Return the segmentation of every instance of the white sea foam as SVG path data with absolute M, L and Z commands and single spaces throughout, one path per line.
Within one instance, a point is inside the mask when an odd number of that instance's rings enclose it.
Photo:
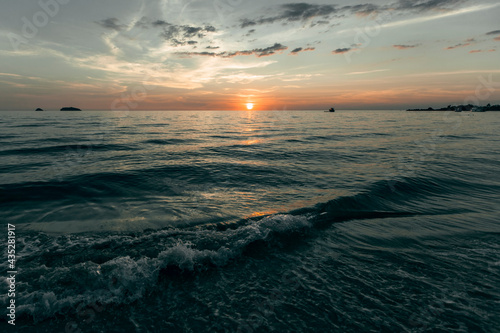
M 311 227 L 311 223 L 307 217 L 281 214 L 265 217 L 256 221 L 249 221 L 236 229 L 214 230 L 203 228 L 189 230 L 173 229 L 154 231 L 136 236 L 130 235 L 114 235 L 100 236 L 76 235 L 55 237 L 39 234 L 30 238 L 23 238 L 20 252 L 27 261 L 33 260 L 32 266 L 24 267 L 33 280 L 25 282 L 27 287 L 20 291 L 18 296 L 19 304 L 24 304 L 18 308 L 19 314 L 29 314 L 37 321 L 50 317 L 58 313 L 64 313 L 79 305 L 96 303 L 105 304 L 113 303 L 117 304 L 133 302 L 155 288 L 162 269 L 171 266 L 177 267 L 181 271 L 194 271 L 206 269 L 212 265 L 222 267 L 241 254 L 248 245 L 256 241 L 270 239 L 272 234 L 284 234 Z M 55 267 L 48 268 L 43 260 L 53 260 L 54 253 L 68 260 L 50 263 Z M 114 258 L 101 263 L 97 263 L 103 253 Z M 151 248 L 156 249 L 156 255 L 151 256 Z M 127 254 L 133 249 L 134 256 Z

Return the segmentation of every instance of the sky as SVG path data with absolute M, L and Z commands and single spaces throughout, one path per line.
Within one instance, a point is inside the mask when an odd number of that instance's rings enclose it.
M 247 0 L 60 0 L 19 1 L 0 0 L 0 110 L 33 110 L 39 107 L 48 110 L 57 110 L 64 106 L 73 106 L 88 110 L 244 110 L 250 102 L 256 110 L 305 110 L 334 108 L 341 109 L 396 109 L 438 107 L 471 103 L 477 105 L 500 104 L 500 3 L 495 0 L 397 0 L 389 1 L 305 0 L 301 1 Z

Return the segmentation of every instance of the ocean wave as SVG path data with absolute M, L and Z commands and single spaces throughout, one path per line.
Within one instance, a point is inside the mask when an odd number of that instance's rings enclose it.
M 168 139 L 153 139 L 145 141 L 143 142 L 148 144 L 165 145 L 170 145 L 189 144 L 201 142 L 199 140 L 191 139 L 179 139 L 172 138 Z
M 128 304 L 158 289 L 160 281 L 198 273 L 216 267 L 224 267 L 239 258 L 267 251 L 279 250 L 279 245 L 292 239 L 299 240 L 309 235 L 312 229 L 323 228 L 337 222 L 359 219 L 384 218 L 430 214 L 453 213 L 447 210 L 437 208 L 423 212 L 410 203 L 416 197 L 439 193 L 442 185 L 428 179 L 409 178 L 390 184 L 385 181 L 376 182 L 364 191 L 352 196 L 345 196 L 290 212 L 243 219 L 235 223 L 218 223 L 186 228 L 170 228 L 123 234 L 81 234 L 50 236 L 43 233 L 29 232 L 18 240 L 19 266 L 23 267 L 23 285 L 17 297 L 20 305 L 18 313 L 37 322 L 59 314 L 64 314 L 80 304 Z
M 61 145 L 40 147 L 34 148 L 30 147 L 26 148 L 20 148 L 0 151 L 0 156 L 8 156 L 44 154 L 51 154 L 64 152 L 71 153 L 84 154 L 91 151 L 102 151 L 106 152 L 110 151 L 135 150 L 139 149 L 129 146 L 125 145 L 113 144 L 73 144 L 69 145 Z
M 170 278 L 180 274 L 201 272 L 212 267 L 222 267 L 241 255 L 248 247 L 257 242 L 272 242 L 275 235 L 297 232 L 312 227 L 307 217 L 282 214 L 262 218 L 235 229 L 217 230 L 206 229 L 182 230 L 175 229 L 147 232 L 139 235 L 63 236 L 52 238 L 44 234 L 35 234 L 19 239 L 19 266 L 23 266 L 23 286 L 15 297 L 19 304 L 18 315 L 31 318 L 36 322 L 60 314 L 64 314 L 79 304 L 127 304 L 136 300 L 155 289 L 160 279 Z
M 287 170 L 269 166 L 265 164 L 243 164 L 230 161 L 223 163 L 218 161 L 202 163 L 190 163 L 170 161 L 170 165 L 165 165 L 134 170 L 130 169 L 119 172 L 95 172 L 91 169 L 84 173 L 77 175 L 72 174 L 64 175 L 61 180 L 51 179 L 47 181 L 15 183 L 0 185 L 0 203 L 31 201 L 42 201 L 61 200 L 70 197 L 78 201 L 92 200 L 96 198 L 114 198 L 118 196 L 129 196 L 137 194 L 164 196 L 175 196 L 188 190 L 196 192 L 196 188 L 203 189 L 213 188 L 215 184 L 223 184 L 231 181 L 233 186 L 241 188 L 254 185 L 256 181 L 272 186 L 302 185 L 302 181 L 291 173 L 297 170 Z

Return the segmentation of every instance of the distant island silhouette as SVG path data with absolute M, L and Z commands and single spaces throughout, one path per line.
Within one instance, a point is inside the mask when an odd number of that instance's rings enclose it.
M 38 108 L 34 111 L 45 111 L 43 109 L 39 108 Z
M 73 107 L 64 107 L 59 110 L 61 111 L 82 111 L 81 109 Z
M 425 109 L 407 109 L 407 111 L 453 111 L 457 112 L 466 111 L 478 112 L 493 111 L 500 111 L 500 105 L 493 105 L 488 104 L 485 106 L 477 106 L 470 104 L 466 105 L 461 105 L 455 106 L 449 105 L 446 107 L 435 109 L 431 107 L 429 107 Z

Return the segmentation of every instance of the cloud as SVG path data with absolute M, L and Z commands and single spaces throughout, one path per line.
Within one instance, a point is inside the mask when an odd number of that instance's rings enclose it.
M 381 25 L 380 28 L 389 28 L 409 25 L 414 24 L 422 23 L 435 20 L 440 20 L 445 18 L 459 15 L 468 14 L 475 12 L 487 10 L 499 6 L 500 4 L 485 4 L 481 5 L 476 5 L 468 7 L 461 8 L 453 10 L 451 9 L 444 10 L 440 10 L 438 14 L 426 16 L 417 17 L 408 19 L 386 23 Z
M 279 43 L 275 43 L 273 46 L 265 48 L 259 48 L 248 51 L 237 51 L 232 53 L 228 53 L 225 57 L 231 57 L 241 55 L 249 55 L 254 54 L 258 57 L 268 56 L 273 55 L 277 52 L 283 51 L 288 49 L 288 47 L 284 46 L 283 45 Z
M 314 51 L 315 49 L 314 47 L 310 47 L 303 49 L 305 48 L 299 47 L 297 48 L 296 48 L 290 52 L 290 55 L 296 55 L 300 52 L 310 51 Z
M 217 46 L 207 46 L 206 49 L 218 49 L 221 47 Z
M 366 16 L 380 12 L 383 9 L 380 6 L 372 4 L 358 4 L 360 5 L 349 6 L 345 6 L 341 8 L 341 11 L 348 11 L 352 13 L 353 14 L 360 16 Z
M 340 15 L 347 12 L 362 16 L 366 16 L 380 11 L 382 7 L 372 4 L 363 4 L 351 6 L 338 7 L 337 5 L 314 4 L 306 3 L 290 3 L 277 6 L 279 13 L 273 16 L 266 17 L 262 17 L 253 20 L 247 19 L 243 19 L 241 22 L 241 27 L 244 28 L 264 24 L 270 24 L 278 22 L 282 22 L 289 23 L 293 22 L 306 21 L 316 17 L 320 17 L 327 18 L 331 15 Z M 326 20 L 321 20 L 316 22 L 313 26 L 317 24 L 327 24 L 330 22 Z
M 163 20 L 157 20 L 153 22 L 151 22 L 151 26 L 154 27 L 160 27 L 173 25 Z M 142 18 L 145 19 L 147 22 L 147 18 Z
M 417 47 L 421 44 L 407 45 L 397 44 L 399 45 L 393 45 L 393 47 L 401 50 L 413 48 Z
M 136 24 L 136 26 L 144 29 L 153 28 L 158 28 L 163 29 L 159 36 L 167 40 L 173 46 L 193 45 L 198 42 L 191 39 L 198 38 L 200 39 L 204 37 L 209 33 L 216 32 L 216 28 L 210 25 L 202 26 L 180 25 L 173 24 L 163 20 L 151 20 L 146 17 L 142 17 Z
M 327 16 L 331 14 L 337 13 L 337 7 L 334 5 L 323 5 L 303 3 L 289 3 L 278 6 L 280 13 L 274 16 L 260 18 L 255 20 L 243 19 L 241 22 L 241 27 L 244 28 L 257 25 L 274 23 L 279 21 L 290 22 L 305 21 L 317 16 Z
M 219 61 L 219 59 L 207 57 L 201 60 L 196 64 L 183 65 L 179 63 L 175 64 L 165 64 L 152 59 L 143 59 L 131 62 L 119 57 L 112 55 L 105 56 L 99 55 L 94 55 L 89 57 L 72 59 L 73 63 L 80 68 L 90 69 L 111 74 L 113 78 L 112 83 L 114 84 L 116 93 L 125 89 L 131 84 L 136 86 L 138 81 L 141 86 L 148 87 L 186 89 L 193 89 L 202 88 L 206 83 L 214 82 L 223 75 L 229 75 L 233 72 L 256 68 L 263 68 L 277 62 L 270 60 L 255 60 L 247 59 L 243 62 L 239 62 L 236 58 L 232 61 Z
M 128 26 L 119 24 L 119 20 L 116 18 L 108 18 L 100 21 L 96 22 L 98 24 L 102 27 L 108 29 L 117 31 L 121 31 Z
M 207 32 L 213 32 L 216 30 L 212 26 L 202 27 L 197 27 L 185 25 L 175 25 L 166 23 L 161 25 L 163 28 L 163 32 L 159 35 L 162 37 L 176 45 L 186 45 L 186 38 L 195 38 L 193 37 L 203 38 Z
M 245 19 L 243 19 L 241 24 L 241 28 L 244 28 L 257 25 L 257 22 L 251 20 Z
M 489 49 L 491 50 L 472 50 L 468 53 L 474 53 L 489 52 L 494 52 L 497 50 L 493 49 Z
M 220 79 L 224 79 L 226 81 L 230 83 L 235 83 L 248 84 L 255 81 L 274 77 L 273 75 L 259 75 L 244 73 L 237 73 L 231 75 L 221 76 Z
M 495 31 L 491 31 L 487 33 L 485 34 L 487 35 L 500 35 L 500 30 L 493 30 Z M 496 41 L 500 41 L 500 36 L 498 36 L 493 39 Z
M 353 72 L 347 73 L 344 75 L 360 75 L 374 73 L 378 72 L 382 72 L 389 71 L 389 69 L 380 69 L 376 70 L 369 71 L 357 72 Z
M 332 15 L 339 15 L 352 14 L 360 16 L 367 16 L 380 13 L 386 11 L 391 13 L 395 11 L 404 12 L 449 11 L 454 7 L 467 1 L 465 0 L 399 0 L 392 5 L 362 4 L 339 7 L 338 5 L 302 3 L 289 3 L 280 5 L 275 7 L 276 14 L 253 19 L 246 18 L 241 20 L 240 28 L 245 28 L 265 24 L 272 24 L 278 22 L 290 23 L 295 22 L 303 22 L 316 17 L 320 17 L 325 18 L 312 25 L 313 26 L 319 23 L 328 23 L 325 19 L 330 17 Z
M 142 18 L 137 20 L 135 24 L 135 28 L 136 27 L 144 29 L 148 29 L 149 27 L 149 21 L 147 17 L 143 16 Z
M 213 52 L 204 51 L 202 52 L 177 52 L 176 54 L 183 56 L 188 56 L 186 57 L 195 56 L 205 56 L 214 57 L 219 56 L 222 54 Z
M 297 74 L 293 75 L 287 75 L 281 78 L 281 81 L 288 82 L 292 82 L 301 81 L 310 80 L 316 77 L 320 77 L 325 76 L 322 74 Z
M 23 77 L 22 75 L 9 73 L 0 73 L 0 76 L 4 76 L 19 77 Z
M 426 0 L 428 1 L 423 0 L 417 1 L 419 0 L 399 0 L 394 8 L 394 9 L 402 11 L 415 11 L 419 12 L 440 10 L 438 11 L 448 10 L 452 7 L 460 4 L 465 2 L 465 0 Z
M 344 54 L 349 52 L 355 49 L 353 48 L 339 48 L 331 52 L 334 54 Z
M 475 74 L 473 75 L 481 74 L 485 74 L 500 73 L 500 70 L 488 69 L 490 70 L 463 70 L 444 72 L 430 72 L 413 74 L 405 75 L 408 77 L 419 77 L 438 76 L 456 75 L 460 75 Z
M 222 52 L 218 53 L 212 52 L 178 52 L 177 55 L 190 56 L 206 56 L 215 57 L 230 58 L 238 56 L 245 56 L 254 55 L 258 57 L 270 56 L 282 51 L 286 50 L 289 48 L 279 43 L 275 43 L 274 45 L 266 48 L 258 48 L 250 50 L 246 50 L 230 52 Z
M 453 46 L 450 46 L 444 49 L 449 50 L 450 50 L 462 47 L 470 46 L 472 44 L 470 43 L 460 43 Z

